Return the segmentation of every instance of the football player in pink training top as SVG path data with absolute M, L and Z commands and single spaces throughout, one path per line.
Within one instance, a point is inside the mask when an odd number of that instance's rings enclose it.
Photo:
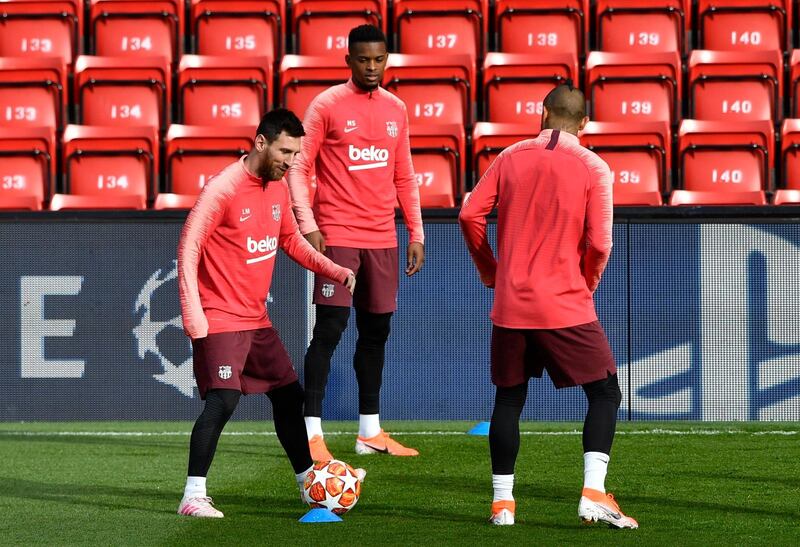
M 498 525 L 514 525 L 515 503 L 513 495 L 514 469 L 520 443 L 519 418 L 526 399 L 529 377 L 541 377 L 545 368 L 557 388 L 581 385 L 589 402 L 583 430 L 584 484 L 577 514 L 586 522 L 602 521 L 619 528 L 638 528 L 637 521 L 624 515 L 611 494 L 605 493 L 605 479 L 621 396 L 614 357 L 595 310 L 593 296 L 611 253 L 613 212 L 611 169 L 595 154 L 580 145 L 577 135 L 587 122 L 584 94 L 569 83 L 556 87 L 543 101 L 542 131 L 537 138 L 519 142 L 500 153 L 473 190 L 460 213 L 460 223 L 468 247 L 484 285 L 496 291 L 492 313 L 491 376 L 497 390 L 489 437 L 494 493 L 491 522 Z M 486 216 L 497 207 L 497 260 L 487 240 Z
M 224 169 L 206 185 L 188 216 L 180 238 L 178 253 L 179 288 L 184 330 L 192 340 L 194 374 L 204 407 L 194 426 L 190 441 L 188 477 L 178 513 L 186 516 L 222 518 L 224 514 L 216 509 L 206 491 L 206 479 L 221 432 L 237 406 L 241 394 L 265 393 L 271 401 L 276 433 L 293 467 L 300 487 L 312 465 L 302 412 L 303 392 L 288 354 L 271 323 L 265 305 L 279 248 L 302 266 L 339 282 L 351 293 L 355 286 L 353 270 L 339 266 L 318 252 L 301 236 L 291 209 L 287 185 L 282 178 L 298 154 L 304 130 L 300 121 L 290 110 L 278 109 L 265 114 L 257 128 L 254 147 L 249 154 Z
M 324 441 L 321 420 L 323 399 L 330 369 L 331 357 L 347 325 L 351 304 L 354 308 L 358 335 L 353 363 L 359 388 L 359 431 L 354 450 L 359 454 L 384 453 L 396 456 L 416 456 L 418 451 L 401 445 L 382 430 L 379 418 L 379 404 L 385 345 L 389 335 L 392 313 L 396 310 L 399 270 L 394 208 L 398 202 L 410 235 L 404 274 L 411 276 L 419 271 L 424 261 L 424 239 L 418 188 L 412 167 L 406 107 L 400 99 L 380 87 L 388 56 L 385 37 L 381 30 L 371 25 L 363 25 L 350 30 L 346 59 L 352 75 L 348 82 L 331 87 L 317 96 L 309 106 L 304 118 L 305 136 L 301 155 L 290 170 L 288 180 L 295 212 L 301 231 L 314 247 L 336 262 L 353 269 L 358 280 L 358 287 L 352 296 L 338 280 L 326 275 L 316 275 L 313 299 L 316 308 L 316 323 L 304 363 L 305 418 L 313 459 L 323 461 L 333 458 Z M 316 172 L 317 191 L 312 205 L 309 193 L 311 177 Z

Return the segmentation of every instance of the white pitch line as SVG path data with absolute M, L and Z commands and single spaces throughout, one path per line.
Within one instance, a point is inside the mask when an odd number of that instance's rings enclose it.
M 41 437 L 39 436 L 88 437 L 152 437 L 189 436 L 191 431 L 170 431 L 158 432 L 124 431 L 60 431 L 52 432 L 36 431 L 6 431 L 0 430 L 0 435 Z M 647 430 L 616 431 L 616 435 L 710 436 L 717 435 L 743 435 L 760 436 L 765 435 L 792 436 L 800 434 L 800 431 L 780 430 L 753 431 L 730 429 L 672 430 L 666 429 L 651 429 Z M 450 436 L 465 435 L 467 432 L 451 431 L 400 431 L 391 433 L 396 436 Z M 568 430 L 566 431 L 521 431 L 520 435 L 533 436 L 572 436 L 581 435 L 581 430 Z M 222 433 L 227 436 L 261 436 L 268 437 L 275 436 L 276 432 L 266 431 L 233 431 Z M 355 435 L 357 431 L 334 431 L 325 433 L 326 436 Z

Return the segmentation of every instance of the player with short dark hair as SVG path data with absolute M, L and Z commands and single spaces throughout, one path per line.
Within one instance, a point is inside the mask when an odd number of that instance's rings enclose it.
M 395 208 L 398 202 L 410 234 L 405 272 L 408 277 L 419 271 L 424 261 L 424 239 L 418 189 L 412 166 L 406 107 L 401 100 L 380 87 L 388 56 L 384 32 L 370 24 L 351 29 L 345 61 L 352 72 L 348 83 L 331 87 L 317 96 L 308 108 L 304 118 L 305 136 L 301 155 L 288 174 L 289 187 L 301 231 L 314 247 L 339 264 L 346 265 L 356 272 L 358 287 L 352 297 L 339 282 L 322 275 L 316 276 L 313 297 L 317 319 L 304 363 L 306 424 L 314 460 L 328 460 L 332 457 L 325 443 L 321 423 L 322 407 L 332 356 L 348 323 L 351 304 L 355 309 L 358 337 L 353 363 L 359 388 L 359 433 L 355 447 L 357 454 L 386 453 L 397 456 L 416 456 L 418 451 L 402 446 L 380 428 L 379 404 L 385 348 L 396 303 L 399 267 L 395 222 Z M 315 171 L 317 190 L 312 206 L 308 190 Z
M 209 181 L 189 214 L 181 234 L 178 252 L 178 280 L 184 330 L 192 341 L 194 374 L 204 407 L 194 426 L 190 442 L 188 478 L 178 513 L 185 516 L 223 518 L 223 513 L 216 509 L 206 491 L 206 479 L 222 430 L 236 408 L 241 394 L 265 393 L 271 401 L 276 433 L 294 469 L 299 486 L 312 465 L 302 413 L 303 392 L 287 352 L 268 316 L 265 305 L 279 248 L 303 267 L 335 279 L 352 292 L 356 279 L 350 269 L 339 266 L 315 250 L 300 234 L 290 204 L 286 183 L 281 180 L 299 152 L 303 128 L 298 118 L 288 110 L 278 109 L 265 114 L 258 127 L 253 148 L 250 153 L 227 167 Z
M 498 525 L 514 524 L 515 504 L 513 496 L 514 469 L 520 443 L 519 418 L 525 403 L 529 377 L 541 377 L 545 368 L 557 388 L 581 385 L 589 402 L 583 430 L 584 485 L 577 512 L 584 521 L 602 521 L 619 528 L 637 528 L 639 523 L 623 514 L 611 494 L 605 492 L 605 479 L 621 396 L 613 354 L 596 314 L 593 297 L 611 252 L 613 212 L 611 171 L 605 161 L 579 144 L 577 135 L 587 122 L 584 94 L 569 83 L 557 87 L 545 97 L 541 132 L 537 138 L 521 141 L 501 152 L 472 191 L 459 216 L 466 243 L 484 284 L 496 291 L 492 314 L 491 375 L 497 391 L 490 427 L 490 446 L 494 492 L 491 522 Z M 487 240 L 486 216 L 497 206 L 497 260 Z

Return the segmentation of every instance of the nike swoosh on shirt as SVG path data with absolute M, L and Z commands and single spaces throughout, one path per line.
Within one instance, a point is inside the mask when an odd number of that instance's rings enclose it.
M 243 222 L 249 219 L 252 215 L 249 215 L 245 216 L 240 216 L 240 222 Z
M 349 133 L 358 129 L 357 125 L 356 127 L 349 127 L 344 129 L 345 134 L 346 133 Z

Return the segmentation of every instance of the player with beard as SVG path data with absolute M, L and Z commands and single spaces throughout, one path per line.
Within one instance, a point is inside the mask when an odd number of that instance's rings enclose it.
M 292 465 L 299 487 L 312 466 L 303 417 L 303 392 L 287 352 L 268 316 L 265 305 L 279 248 L 300 265 L 335 280 L 352 293 L 356 279 L 350 269 L 339 266 L 315 250 L 301 235 L 291 209 L 287 184 L 281 180 L 300 150 L 303 126 L 291 111 L 278 109 L 265 114 L 257 128 L 254 146 L 250 153 L 224 169 L 209 181 L 189 214 L 181 234 L 178 251 L 179 289 L 184 330 L 192 341 L 194 374 L 204 407 L 194 426 L 190 441 L 188 477 L 178 513 L 185 516 L 223 518 L 223 513 L 216 509 L 206 491 L 206 479 L 221 432 L 237 406 L 241 394 L 265 393 L 271 402 L 276 433 Z

